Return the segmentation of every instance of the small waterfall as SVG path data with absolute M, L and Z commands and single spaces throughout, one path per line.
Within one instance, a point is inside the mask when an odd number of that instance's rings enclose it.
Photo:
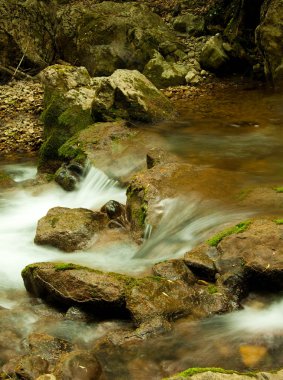
M 211 202 L 200 200 L 197 195 L 192 195 L 185 199 L 180 198 L 170 199 L 164 199 L 156 205 L 156 212 L 157 216 L 160 220 L 156 228 L 151 234 L 150 239 L 146 240 L 138 252 L 136 253 L 135 258 L 146 259 L 152 259 L 156 261 L 164 260 L 168 258 L 177 257 L 181 255 L 206 239 L 212 232 L 215 228 L 232 221 L 238 221 L 247 218 L 247 213 L 231 210 L 224 210 L 216 211 L 217 205 Z M 146 235 L 148 235 L 149 226 L 147 226 Z
M 0 194 L 0 221 L 1 229 L 0 234 L 1 246 L 0 263 L 1 261 L 0 278 L 0 289 L 14 288 L 23 287 L 20 271 L 27 265 L 34 262 L 59 260 L 63 261 L 70 260 L 78 255 L 77 253 L 70 255 L 60 252 L 54 248 L 37 246 L 33 243 L 36 227 L 38 220 L 46 214 L 50 208 L 58 206 L 69 207 L 73 208 L 82 207 L 97 210 L 105 203 L 111 199 L 124 203 L 126 199 L 125 190 L 118 186 L 117 182 L 110 179 L 102 172 L 96 168 L 91 168 L 77 190 L 73 192 L 67 193 L 56 184 L 52 184 L 42 188 L 34 188 L 31 190 L 16 190 Z M 88 261 L 94 260 L 90 254 Z M 86 259 L 83 254 L 81 258 Z

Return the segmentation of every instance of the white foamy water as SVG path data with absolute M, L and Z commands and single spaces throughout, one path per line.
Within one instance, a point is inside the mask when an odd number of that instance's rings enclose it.
M 23 289 L 21 271 L 25 266 L 34 262 L 47 261 L 60 261 L 73 262 L 110 271 L 137 273 L 156 262 L 175 257 L 180 257 L 185 252 L 207 238 L 216 227 L 235 220 L 241 220 L 249 215 L 233 210 L 216 211 L 217 206 L 207 202 L 202 202 L 195 196 L 185 199 L 169 199 L 161 201 L 156 207 L 156 214 L 159 221 L 157 228 L 139 249 L 133 244 L 126 242 L 118 243 L 92 251 L 68 253 L 63 253 L 53 248 L 34 245 L 33 241 L 38 220 L 45 215 L 50 208 L 58 206 L 69 207 L 83 207 L 96 210 L 112 198 L 124 204 L 126 200 L 125 190 L 99 170 L 91 168 L 87 176 L 82 182 L 78 190 L 68 193 L 55 184 L 49 185 L 43 188 L 34 188 L 30 190 L 21 190 L 17 189 L 0 194 L 0 236 L 1 242 L 0 265 L 0 304 L 7 307 L 12 306 L 14 301 L 10 301 L 7 295 L 9 289 Z M 249 307 L 244 310 L 212 319 L 213 331 L 225 336 L 238 336 L 263 332 L 277 334 L 283 330 L 283 300 L 261 310 L 257 310 Z M 29 171 L 30 175 L 35 171 Z
M 70 261 L 78 256 L 78 253 L 68 255 L 55 249 L 38 246 L 33 243 L 36 229 L 37 221 L 47 213 L 50 208 L 58 206 L 69 207 L 73 208 L 82 207 L 97 210 L 111 198 L 125 204 L 125 190 L 119 187 L 115 181 L 111 180 L 102 172 L 96 169 L 91 168 L 88 174 L 77 191 L 67 193 L 55 184 L 51 187 L 47 187 L 43 189 L 23 190 L 17 190 L 1 194 L 0 234 L 1 246 L 0 263 L 0 288 L 12 288 L 22 286 L 21 270 L 27 265 L 34 262 L 59 260 L 64 261 Z M 84 261 L 87 256 L 83 252 L 80 261 Z M 88 261 L 91 261 L 91 254 L 88 253 Z
M 136 254 L 135 258 L 143 258 L 164 259 L 172 257 L 179 257 L 206 239 L 211 233 L 213 229 L 226 223 L 231 222 L 231 220 L 238 221 L 248 217 L 248 213 L 241 212 L 233 210 L 225 210 L 217 211 L 217 206 L 211 202 L 200 200 L 197 195 L 192 194 L 191 196 L 185 199 L 180 198 L 168 199 L 162 200 L 156 207 L 156 213 L 160 220 L 157 227 L 150 237 Z M 147 231 L 151 228 L 147 226 Z

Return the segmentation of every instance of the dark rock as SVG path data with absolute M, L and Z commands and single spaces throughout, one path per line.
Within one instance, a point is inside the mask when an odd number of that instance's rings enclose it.
M 214 252 L 216 249 L 207 245 L 208 244 L 204 244 L 196 248 L 185 254 L 184 259 L 185 263 L 196 276 L 210 281 L 214 281 L 216 273 L 217 273 L 214 262 L 212 258 L 215 254 Z
M 102 228 L 106 226 L 107 222 L 106 214 L 96 213 L 90 210 L 81 208 L 77 209 L 72 209 L 61 207 L 56 207 L 49 210 L 46 216 L 40 219 L 37 226 L 36 235 L 34 240 L 36 244 L 45 245 L 51 245 L 67 252 L 71 252 L 79 249 L 83 249 L 89 246 L 94 242 L 95 234 Z
M 189 13 L 185 13 L 187 14 L 176 17 L 173 23 L 174 29 L 180 32 L 190 34 L 188 35 L 197 36 L 204 34 L 205 26 L 205 21 L 203 17 L 198 15 L 196 15 Z
M 103 212 L 105 212 L 109 218 L 110 219 L 115 219 L 121 216 L 125 213 L 125 206 L 114 200 L 110 200 L 103 206 L 102 207 L 100 211 Z
M 60 167 L 55 174 L 55 180 L 64 190 L 69 191 L 73 191 L 77 187 L 79 180 L 78 182 L 78 177 L 70 172 L 67 167 L 63 166 L 65 167 Z
M 260 24 L 256 29 L 256 36 L 257 44 L 262 53 L 264 61 L 264 68 L 267 78 L 274 82 L 275 86 L 282 89 L 283 87 L 283 63 L 282 59 L 283 55 L 283 34 L 282 30 L 283 24 L 283 3 L 279 0 L 273 0 L 269 2 L 265 1 L 264 0 L 262 8 L 262 15 Z
M 169 280 L 180 280 L 185 282 L 189 284 L 192 284 L 196 282 L 196 279 L 194 275 L 190 269 L 186 266 L 183 260 L 171 259 L 173 260 L 169 260 L 155 264 L 152 268 L 154 275 L 160 276 Z
M 220 35 L 215 35 L 208 40 L 204 46 L 201 53 L 200 58 L 200 64 L 204 69 L 214 71 L 218 71 L 222 69 L 229 61 L 229 57 L 226 52 L 223 46 L 223 41 Z

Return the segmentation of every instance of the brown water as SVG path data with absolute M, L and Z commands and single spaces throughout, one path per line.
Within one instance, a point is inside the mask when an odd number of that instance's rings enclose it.
M 174 153 L 184 162 L 207 168 L 221 169 L 210 173 L 204 182 L 207 187 L 210 181 L 219 193 L 225 183 L 229 181 L 229 190 L 237 186 L 237 190 L 254 188 L 269 189 L 260 192 L 262 198 L 258 195 L 258 199 L 272 198 L 272 213 L 283 200 L 271 188 L 275 186 L 283 186 L 283 96 L 261 90 L 241 87 L 237 90 L 225 91 L 219 90 L 193 101 L 179 101 L 180 116 L 178 120 L 170 123 L 163 123 L 140 132 L 127 147 L 119 150 L 118 155 L 123 163 L 145 165 L 144 154 L 151 148 L 157 145 Z M 135 380 L 158 379 L 190 367 L 200 366 L 207 367 L 215 366 L 238 370 L 271 369 L 283 367 L 283 325 L 282 318 L 283 308 L 282 295 L 251 295 L 247 301 L 248 309 L 225 316 L 211 318 L 198 322 L 185 319 L 177 322 L 172 332 L 159 338 L 151 339 L 139 345 L 127 345 L 122 348 L 112 347 L 107 352 L 102 350 L 99 358 L 103 366 L 107 379 L 131 379 Z M 34 230 L 30 231 L 28 238 L 23 227 L 17 236 L 13 237 L 18 256 L 12 257 L 8 243 L 5 247 L 5 254 L 9 250 L 11 258 L 3 254 L 1 267 L 5 267 L 7 279 L 1 282 L 0 293 L 1 303 L 9 310 L 1 310 L 0 361 L 4 363 L 17 354 L 25 354 L 25 348 L 21 341 L 32 331 L 48 333 L 76 344 L 80 348 L 93 348 L 98 339 L 110 331 L 131 326 L 126 323 L 114 321 L 99 323 L 95 322 L 89 323 L 79 320 L 72 320 L 63 313 L 51 310 L 39 301 L 25 296 L 21 286 L 10 280 L 13 275 L 5 266 L 7 261 L 11 261 L 12 271 L 20 272 L 18 266 L 14 267 L 16 261 L 23 267 L 28 262 L 36 261 L 38 257 L 62 258 L 59 254 L 52 252 L 35 251 L 32 241 Z M 23 214 L 16 219 L 19 224 L 28 214 L 28 206 L 34 205 L 35 200 L 25 195 L 21 202 L 11 201 L 11 207 Z M 0 204 L 3 224 L 5 222 L 4 215 L 7 211 L 3 204 L 9 205 L 10 199 L 4 194 Z M 6 170 L 21 177 L 19 167 L 10 167 Z M 36 206 L 49 201 L 49 194 L 45 195 L 37 201 Z M 272 307 L 268 306 L 274 298 L 279 300 Z M 255 211 L 250 200 L 245 206 Z M 27 241 L 24 250 L 19 241 Z M 10 218 L 6 220 L 13 225 L 14 219 Z M 2 247 L 7 243 L 2 238 Z M 111 169 L 111 163 L 107 162 L 107 167 Z M 19 203 L 24 201 L 25 209 Z M 233 202 L 237 208 L 236 197 Z M 22 261 L 21 257 L 26 255 L 26 259 Z M 219 174 L 218 182 L 214 177 Z M 211 192 L 202 192 L 206 196 Z M 11 281 L 11 288 L 6 285 Z M 228 212 L 223 207 L 223 213 Z

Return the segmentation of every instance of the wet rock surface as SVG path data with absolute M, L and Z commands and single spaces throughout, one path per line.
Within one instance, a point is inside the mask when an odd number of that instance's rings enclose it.
M 71 252 L 80 249 L 86 248 L 92 244 L 95 238 L 95 234 L 107 224 L 107 218 L 105 214 L 96 212 L 82 208 L 78 209 L 73 209 L 60 207 L 56 207 L 49 210 L 46 216 L 39 220 L 36 233 L 35 240 L 36 244 L 53 246 L 67 252 Z

